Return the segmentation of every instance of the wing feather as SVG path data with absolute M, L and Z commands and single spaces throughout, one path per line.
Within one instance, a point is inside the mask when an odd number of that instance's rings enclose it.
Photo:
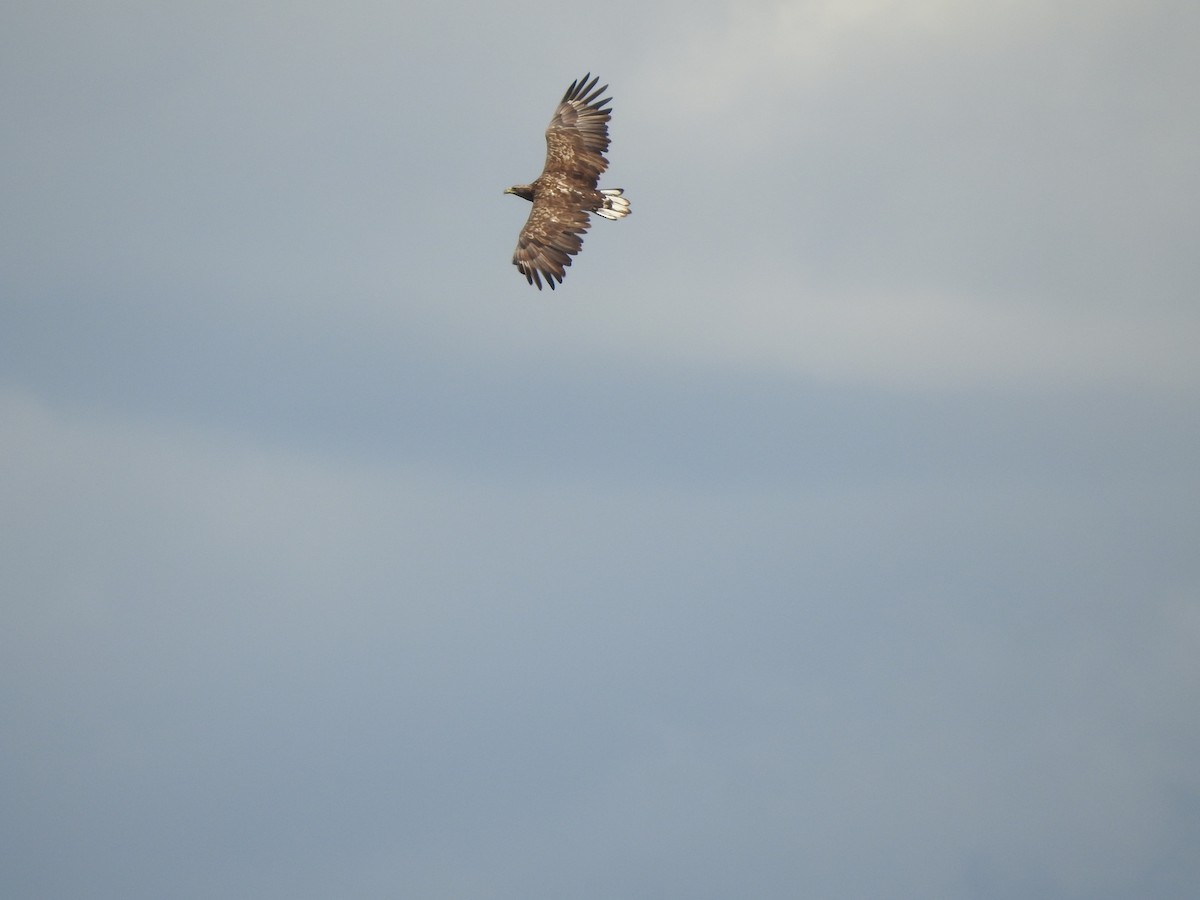
M 583 209 L 557 208 L 543 200 L 535 200 L 528 219 L 519 236 L 513 262 L 530 283 L 541 289 L 543 278 L 553 290 L 557 283 L 561 283 L 565 275 L 565 268 L 571 265 L 571 259 L 582 247 L 582 236 L 590 226 L 589 216 Z
M 546 132 L 547 156 L 542 178 L 552 177 L 556 180 L 565 178 L 595 189 L 600 175 L 609 167 L 604 155 L 609 146 L 608 125 L 612 111 L 606 107 L 612 98 L 599 99 L 609 85 L 597 86 L 598 78 L 589 74 L 571 83 L 557 107 Z

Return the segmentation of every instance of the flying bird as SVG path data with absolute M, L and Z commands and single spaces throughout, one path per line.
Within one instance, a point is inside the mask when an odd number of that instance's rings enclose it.
M 517 185 L 504 190 L 532 202 L 532 210 L 519 236 L 512 262 L 529 283 L 541 290 L 543 278 L 552 289 L 563 280 L 566 268 L 582 247 L 582 236 L 590 226 L 590 212 L 613 221 L 629 214 L 630 206 L 621 189 L 598 189 L 599 178 L 609 165 L 604 155 L 610 144 L 607 126 L 612 111 L 606 106 L 612 98 L 597 99 L 609 86 L 595 87 L 599 79 L 589 73 L 569 86 L 557 108 L 546 131 L 547 155 L 543 173 L 531 184 Z

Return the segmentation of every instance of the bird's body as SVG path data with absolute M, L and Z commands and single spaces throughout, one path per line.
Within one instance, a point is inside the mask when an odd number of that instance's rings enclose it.
M 589 74 L 571 84 L 558 106 L 546 131 L 547 157 L 542 174 L 530 184 L 512 186 L 505 191 L 531 201 L 533 207 L 518 240 L 512 261 L 529 282 L 541 289 L 543 280 L 553 289 L 563 280 L 565 269 L 582 247 L 582 236 L 590 226 L 589 215 L 593 213 L 608 219 L 617 219 L 629 214 L 630 206 L 621 189 L 599 189 L 598 180 L 609 164 L 604 156 L 609 144 L 607 125 L 612 111 L 606 107 L 611 98 L 597 99 L 607 88 L 607 84 L 596 89 L 597 78 L 591 78 Z

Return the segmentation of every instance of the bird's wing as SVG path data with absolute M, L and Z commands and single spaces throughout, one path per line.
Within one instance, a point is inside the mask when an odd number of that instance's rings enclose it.
M 598 80 L 589 74 L 571 84 L 557 108 L 546 131 L 547 155 L 543 176 L 571 180 L 595 189 L 600 175 L 609 165 L 603 154 L 609 148 L 608 123 L 612 112 L 606 106 L 612 98 L 598 99 L 608 86 L 595 87 Z
M 571 264 L 571 257 L 582 248 L 582 236 L 591 224 L 587 211 L 572 203 L 555 202 L 564 195 L 549 193 L 536 198 L 526 223 L 520 233 L 512 261 L 530 283 L 541 289 L 543 278 L 553 290 L 556 284 L 562 282 L 566 267 Z

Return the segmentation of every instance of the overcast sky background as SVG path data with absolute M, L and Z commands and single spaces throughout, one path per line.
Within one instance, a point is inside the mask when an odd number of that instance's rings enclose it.
M 1200 4 L 1103 0 L 837 0 L 566 3 L 9 2 L 0 20 L 0 892 L 10 898 L 396 898 L 1129 898 L 1193 898 L 1200 879 L 1200 116 Z M 532 290 L 509 261 L 528 206 L 501 191 L 540 172 L 545 124 L 568 82 L 590 69 L 612 85 L 611 186 L 625 187 L 634 215 L 596 225 L 559 291 Z

